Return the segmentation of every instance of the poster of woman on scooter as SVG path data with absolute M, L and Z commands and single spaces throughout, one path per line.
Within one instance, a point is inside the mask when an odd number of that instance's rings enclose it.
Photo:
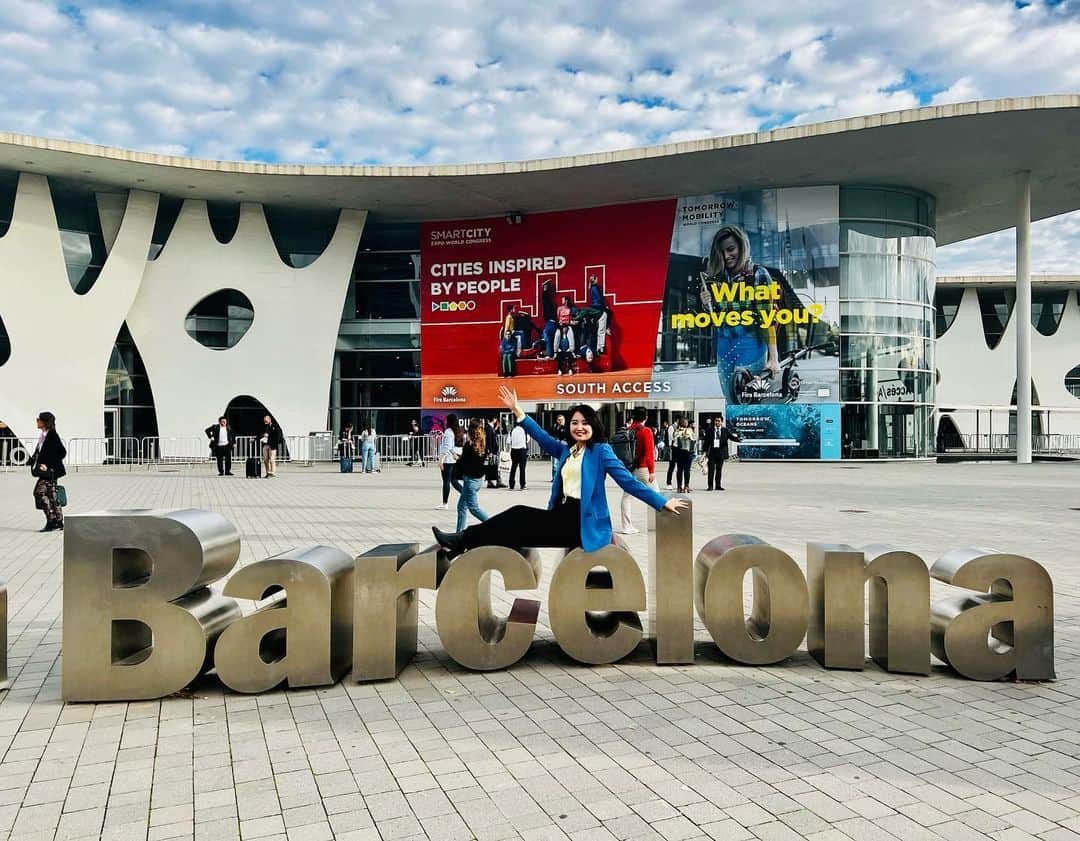
M 729 192 L 680 198 L 677 203 L 653 379 L 668 383 L 668 397 L 716 402 L 731 410 L 734 423 L 743 405 L 759 409 L 753 417 L 776 416 L 770 428 L 784 427 L 791 438 L 792 419 L 779 417 L 790 404 L 839 404 L 839 228 L 838 187 L 829 186 Z M 806 447 L 776 447 L 773 457 L 805 457 Z M 801 425 L 822 413 L 798 412 Z

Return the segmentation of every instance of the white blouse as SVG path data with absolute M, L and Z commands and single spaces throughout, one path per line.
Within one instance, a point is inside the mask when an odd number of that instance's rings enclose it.
M 585 448 L 571 447 L 570 454 L 564 463 L 561 471 L 563 496 L 580 500 L 581 494 L 581 467 Z

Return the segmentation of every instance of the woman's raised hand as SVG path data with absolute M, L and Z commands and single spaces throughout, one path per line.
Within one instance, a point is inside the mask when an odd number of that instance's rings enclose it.
M 520 418 L 524 413 L 519 407 L 516 391 L 503 385 L 500 386 L 498 395 L 501 402 L 516 415 L 515 417 Z
M 687 500 L 676 498 L 670 498 L 664 506 L 664 509 L 678 516 L 679 512 L 688 505 Z

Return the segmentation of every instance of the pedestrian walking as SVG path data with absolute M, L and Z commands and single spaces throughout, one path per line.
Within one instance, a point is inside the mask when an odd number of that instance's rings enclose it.
M 478 493 L 484 483 L 486 454 L 486 437 L 484 420 L 476 418 L 470 421 L 468 433 L 462 450 L 462 454 L 454 466 L 461 485 L 461 489 L 457 506 L 457 532 L 464 530 L 468 513 L 472 513 L 475 518 L 484 523 L 489 517 L 480 507 L 478 501 Z
M 655 453 L 653 432 L 645 423 L 647 412 L 643 407 L 637 407 L 632 410 L 632 421 L 629 428 L 634 435 L 634 456 L 630 471 L 634 478 L 655 490 Z M 631 511 L 632 494 L 624 490 L 620 503 L 621 523 L 621 534 L 635 534 L 640 531 L 633 526 Z
M 446 416 L 446 426 L 439 443 L 437 454 L 442 484 L 442 504 L 435 506 L 436 510 L 448 510 L 448 504 L 451 486 L 460 493 L 462 489 L 461 484 L 454 475 L 453 468 L 462 449 L 458 441 L 463 442 L 464 436 L 460 428 L 456 414 L 451 413 Z
M 235 436 L 232 428 L 225 416 L 220 416 L 217 424 L 209 426 L 205 431 L 210 443 L 211 452 L 216 458 L 219 476 L 232 476 L 231 468 L 232 462 L 232 453 L 235 442 Z
M 423 436 L 418 421 L 414 419 L 410 423 L 410 428 L 408 433 L 410 448 L 410 458 L 409 465 L 412 466 L 418 464 L 422 467 L 426 465 L 423 454 Z
M 30 461 L 31 473 L 37 479 L 33 492 L 35 499 L 35 507 L 43 511 L 46 521 L 41 533 L 64 529 L 63 513 L 57 493 L 57 482 L 67 473 L 63 461 L 67 454 L 66 449 L 55 427 L 55 416 L 50 412 L 42 412 L 37 417 L 36 424 L 40 434 L 36 447 Z

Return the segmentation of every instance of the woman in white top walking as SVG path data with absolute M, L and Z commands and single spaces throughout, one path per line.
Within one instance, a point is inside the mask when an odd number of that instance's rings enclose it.
M 446 427 L 440 440 L 437 452 L 437 458 L 442 480 L 442 504 L 435 506 L 436 510 L 448 510 L 448 504 L 451 486 L 460 493 L 461 489 L 460 483 L 453 475 L 453 469 L 458 457 L 462 452 L 465 437 L 455 414 L 449 413 L 446 419 Z

